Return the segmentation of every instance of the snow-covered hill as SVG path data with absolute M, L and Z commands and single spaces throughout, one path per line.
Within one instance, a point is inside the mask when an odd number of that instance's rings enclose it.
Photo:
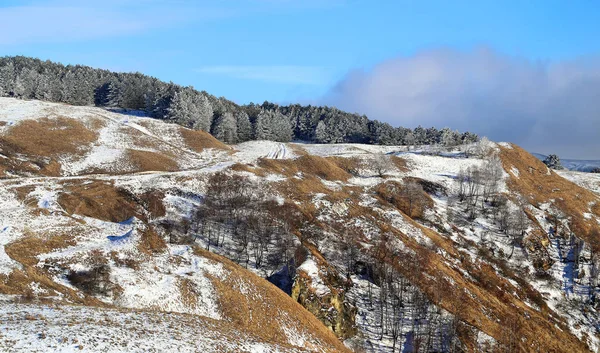
M 589 177 L 562 173 L 582 188 L 546 168 L 540 161 L 513 144 L 482 143 L 449 149 L 347 144 L 327 145 L 254 141 L 228 147 L 207 134 L 157 120 L 93 108 L 1 98 L 0 103 L 0 239 L 0 293 L 5 295 L 0 322 L 0 347 L 12 345 L 23 350 L 53 350 L 130 351 L 125 344 L 138 342 L 142 350 L 161 350 L 172 338 L 182 351 L 346 351 L 430 351 L 596 351 L 599 347 L 596 306 L 597 280 L 597 232 L 600 227 L 600 200 Z M 90 330 L 108 319 L 101 342 L 90 335 Z M 62 334 L 58 328 L 62 316 L 73 322 Z M 175 327 L 181 321 L 194 324 Z

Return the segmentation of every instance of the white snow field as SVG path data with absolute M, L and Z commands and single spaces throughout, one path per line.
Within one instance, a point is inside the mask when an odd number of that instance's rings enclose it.
M 149 352 L 251 352 L 259 353 L 276 352 L 306 352 L 302 347 L 286 347 L 260 342 L 226 323 L 200 316 L 165 312 L 138 311 L 65 305 L 22 304 L 0 300 L 0 351 L 5 352 Z

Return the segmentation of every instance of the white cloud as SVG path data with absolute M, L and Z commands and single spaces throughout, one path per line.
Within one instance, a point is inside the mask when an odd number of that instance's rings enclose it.
M 207 66 L 196 69 L 195 71 L 202 74 L 218 75 L 238 79 L 244 79 L 287 84 L 314 85 L 324 85 L 328 83 L 331 78 L 327 69 L 320 67 L 286 65 L 264 66 Z
M 454 128 L 476 132 L 496 140 L 508 140 L 519 144 L 531 150 L 547 153 L 560 153 L 565 157 L 578 158 L 600 158 L 600 57 L 551 63 L 533 61 L 502 55 L 487 49 L 478 49 L 466 52 L 447 49 L 422 52 L 415 55 L 396 58 L 379 64 L 367 71 L 359 70 L 351 72 L 324 98 L 323 103 L 335 105 L 342 109 L 364 113 L 373 118 L 396 125 L 413 127 L 418 125 Z

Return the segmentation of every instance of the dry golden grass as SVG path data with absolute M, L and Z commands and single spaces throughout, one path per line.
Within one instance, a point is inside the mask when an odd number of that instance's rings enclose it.
M 390 159 L 394 165 L 398 170 L 402 172 L 406 172 L 410 171 L 410 169 L 405 159 L 397 156 L 392 155 L 391 157 L 390 155 Z
M 24 186 L 19 186 L 11 190 L 19 200 L 19 201 L 23 202 L 27 204 L 30 202 L 35 201 L 35 200 L 28 198 L 28 195 L 37 187 L 34 185 L 28 185 Z
M 47 291 L 47 297 L 55 297 L 60 294 L 65 302 L 75 303 L 92 306 L 104 307 L 108 305 L 92 297 L 86 296 L 82 296 L 77 292 L 67 287 L 61 285 L 52 280 L 50 275 L 44 270 L 33 266 L 26 265 L 21 269 L 14 270 L 7 276 L 0 275 L 0 293 L 19 296 L 26 300 L 29 298 L 40 298 L 39 294 L 34 294 L 31 286 L 35 283 L 42 289 Z
M 97 140 L 98 134 L 88 128 L 80 121 L 68 118 L 60 117 L 56 118 L 43 118 L 35 120 L 25 120 L 7 130 L 0 138 L 0 152 L 8 157 L 0 160 L 0 175 L 5 175 L 7 171 L 18 174 L 29 174 L 51 176 L 60 176 L 61 166 L 57 160 L 59 156 L 65 155 L 78 156 L 83 155 L 93 142 Z M 12 157 L 18 154 L 24 155 L 28 161 Z
M 77 214 L 91 217 L 106 221 L 115 222 L 121 222 L 135 216 L 141 218 L 145 218 L 137 212 L 136 206 L 130 196 L 124 191 L 115 187 L 111 182 L 93 180 L 89 183 L 75 182 L 71 183 L 67 182 L 63 184 L 64 190 L 58 197 L 58 202 L 64 210 L 70 214 Z
M 264 171 L 249 164 L 234 163 L 236 164 L 232 165 L 229 169 L 233 171 L 240 172 L 245 172 L 254 174 L 258 176 L 265 176 L 265 175 Z
M 287 177 L 292 177 L 299 173 L 315 176 L 330 181 L 346 181 L 352 176 L 337 165 L 335 160 L 330 159 L 317 156 L 307 155 L 294 159 L 267 159 L 263 158 L 258 161 L 258 166 L 270 172 L 274 173 L 281 174 Z
M 293 153 L 298 156 L 302 156 L 310 154 L 300 145 L 296 144 L 289 144 L 288 146 Z
M 178 170 L 178 165 L 175 159 L 165 153 L 147 151 L 131 149 L 127 149 L 126 154 L 126 159 L 133 167 L 136 172 L 151 171 L 174 171 Z
M 230 150 L 231 148 L 225 144 L 221 142 L 208 133 L 203 131 L 197 130 L 193 130 L 182 127 L 179 128 L 180 133 L 184 140 L 186 145 L 192 150 L 197 152 L 201 152 L 205 149 L 211 148 L 216 149 L 226 150 Z
M 137 197 L 144 208 L 152 218 L 159 218 L 165 216 L 166 212 L 166 209 L 164 205 L 163 200 L 165 196 L 164 192 L 157 190 L 151 190 L 153 191 L 148 191 L 142 194 L 137 196 Z
M 389 181 L 378 184 L 374 189 L 375 193 L 381 200 L 389 203 L 408 216 L 412 218 L 422 218 L 426 210 L 433 208 L 433 199 L 425 192 L 421 190 L 411 195 L 408 195 L 406 189 L 406 185 L 395 181 Z
M 306 342 L 306 348 L 318 348 L 323 349 L 327 352 L 350 352 L 347 348 L 320 322 L 300 305 L 279 289 L 267 281 L 243 269 L 236 264 L 220 256 L 196 247 L 195 251 L 197 255 L 205 257 L 216 262 L 222 263 L 224 267 L 230 274 L 223 280 L 213 277 L 212 281 L 217 290 L 220 309 L 225 317 L 236 326 L 265 342 L 283 345 L 289 347 L 286 334 L 282 329 L 282 321 L 288 326 L 294 326 L 305 329 L 319 339 L 322 345 L 316 346 L 314 342 Z M 256 293 L 242 294 L 240 285 Z M 259 302 L 255 298 L 260 298 Z M 273 315 L 276 310 L 277 315 Z
M 48 253 L 58 249 L 63 249 L 76 244 L 72 236 L 67 234 L 45 238 L 41 238 L 34 235 L 22 238 L 5 246 L 6 253 L 14 260 L 22 264 L 32 266 L 37 264 L 38 260 L 36 257 L 41 254 Z
M 198 303 L 198 294 L 194 283 L 190 280 L 186 278 L 179 277 L 177 283 L 181 296 L 182 300 L 185 306 L 189 308 L 195 308 Z
M 343 158 L 345 157 L 327 157 L 327 159 L 349 174 L 353 175 L 357 174 L 361 167 L 362 163 L 361 159 L 357 157 Z
M 4 146 L 11 146 L 14 152 L 21 153 L 38 158 L 41 157 L 56 157 L 64 154 L 79 155 L 83 147 L 88 146 L 97 140 L 98 134 L 88 128 L 78 120 L 61 117 L 51 119 L 47 118 L 43 118 L 35 120 L 26 120 L 21 122 L 8 130 L 4 136 L 0 137 L 0 144 Z
M 140 241 L 138 245 L 138 249 L 143 253 L 149 255 L 157 254 L 166 251 L 167 247 L 166 241 L 152 229 L 148 228 L 141 233 L 141 237 Z

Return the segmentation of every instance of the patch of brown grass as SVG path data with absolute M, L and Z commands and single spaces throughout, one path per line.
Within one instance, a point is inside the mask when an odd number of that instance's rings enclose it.
M 107 305 L 90 296 L 81 296 L 80 293 L 55 282 L 52 277 L 45 268 L 41 268 L 37 266 L 38 261 L 36 256 L 46 253 L 66 248 L 75 244 L 75 242 L 71 235 L 59 235 L 45 238 L 33 235 L 30 235 L 6 245 L 5 250 L 8 256 L 12 259 L 22 264 L 23 268 L 14 270 L 7 276 L 0 276 L 0 293 L 20 296 L 23 298 L 33 298 L 38 296 L 33 291 L 31 286 L 34 282 L 42 289 L 48 293 L 48 296 L 57 296 L 59 292 L 64 298 L 72 303 L 78 303 L 91 306 L 105 306 Z
M 163 153 L 131 149 L 126 149 L 126 160 L 130 162 L 136 172 L 149 171 L 174 171 L 178 170 L 178 165 L 175 159 Z
M 8 256 L 22 264 L 33 266 L 38 263 L 37 255 L 48 253 L 58 249 L 63 249 L 76 244 L 72 236 L 64 234 L 47 238 L 42 238 L 35 236 L 30 236 L 18 239 L 17 241 L 10 243 L 5 246 L 5 250 Z
M 180 277 L 177 281 L 177 285 L 184 305 L 189 308 L 196 308 L 198 301 L 198 292 L 194 283 L 190 280 L 186 278 Z
M 88 126 L 94 131 L 98 131 L 106 126 L 106 120 L 103 119 L 98 117 L 92 117 L 88 119 L 87 118 L 86 125 Z
M 409 195 L 406 191 L 406 185 L 393 181 L 387 181 L 377 185 L 374 190 L 377 196 L 389 203 L 408 216 L 412 218 L 422 218 L 426 210 L 433 208 L 433 200 L 427 193 L 421 190 L 417 193 Z
M 293 153 L 298 156 L 302 156 L 310 154 L 300 145 L 291 143 L 292 144 L 288 144 L 288 146 Z
M 245 164 L 237 163 L 228 168 L 233 171 L 240 172 L 246 172 L 254 174 L 258 176 L 262 176 L 262 177 L 266 176 L 265 172 L 261 169 L 249 164 Z
M 75 155 L 79 154 L 82 149 L 97 140 L 98 134 L 87 128 L 84 124 L 77 120 L 63 117 L 53 118 L 54 119 L 44 118 L 33 120 L 25 120 L 10 128 L 0 139 L 0 144 L 6 146 L 11 146 L 13 151 L 31 156 L 42 157 L 57 157 L 64 154 L 70 154 Z
M 70 214 L 76 214 L 95 218 L 106 221 L 115 222 L 122 222 L 134 216 L 143 217 L 137 211 L 136 206 L 130 195 L 123 190 L 116 187 L 110 182 L 94 180 L 89 183 L 76 182 L 72 183 L 67 182 L 63 184 L 65 190 L 59 194 L 58 202 L 64 210 Z
M 199 130 L 193 130 L 182 127 L 180 127 L 179 131 L 186 145 L 192 150 L 197 152 L 201 152 L 205 149 L 211 148 L 216 149 L 226 150 L 230 150 L 231 148 L 225 144 L 221 142 L 207 132 Z
M 338 166 L 334 160 L 312 155 L 308 155 L 293 159 L 269 159 L 263 158 L 258 161 L 258 165 L 262 168 L 273 173 L 281 174 L 287 177 L 292 177 L 299 173 L 315 176 L 330 181 L 342 181 L 346 182 L 351 176 L 350 174 Z
M 403 158 L 393 155 L 389 157 L 394 166 L 401 172 L 408 172 L 411 170 L 408 166 L 407 161 Z
M 138 245 L 138 249 L 143 253 L 149 255 L 157 254 L 163 252 L 167 249 L 167 245 L 165 240 L 151 228 L 145 230 L 141 233 L 141 237 L 140 242 Z
M 352 175 L 357 175 L 361 167 L 362 161 L 357 157 L 343 158 L 345 157 L 339 157 L 327 157 L 327 159 L 331 161 L 340 168 L 346 172 Z
M 34 185 L 27 185 L 23 186 L 19 186 L 15 188 L 11 189 L 17 197 L 18 200 L 25 203 L 28 203 L 28 201 L 34 201 L 28 199 L 28 195 L 37 187 Z
M 137 196 L 139 202 L 144 208 L 152 218 L 159 218 L 165 216 L 166 212 L 166 209 L 164 205 L 163 200 L 165 196 L 164 192 L 157 190 L 148 191 Z

